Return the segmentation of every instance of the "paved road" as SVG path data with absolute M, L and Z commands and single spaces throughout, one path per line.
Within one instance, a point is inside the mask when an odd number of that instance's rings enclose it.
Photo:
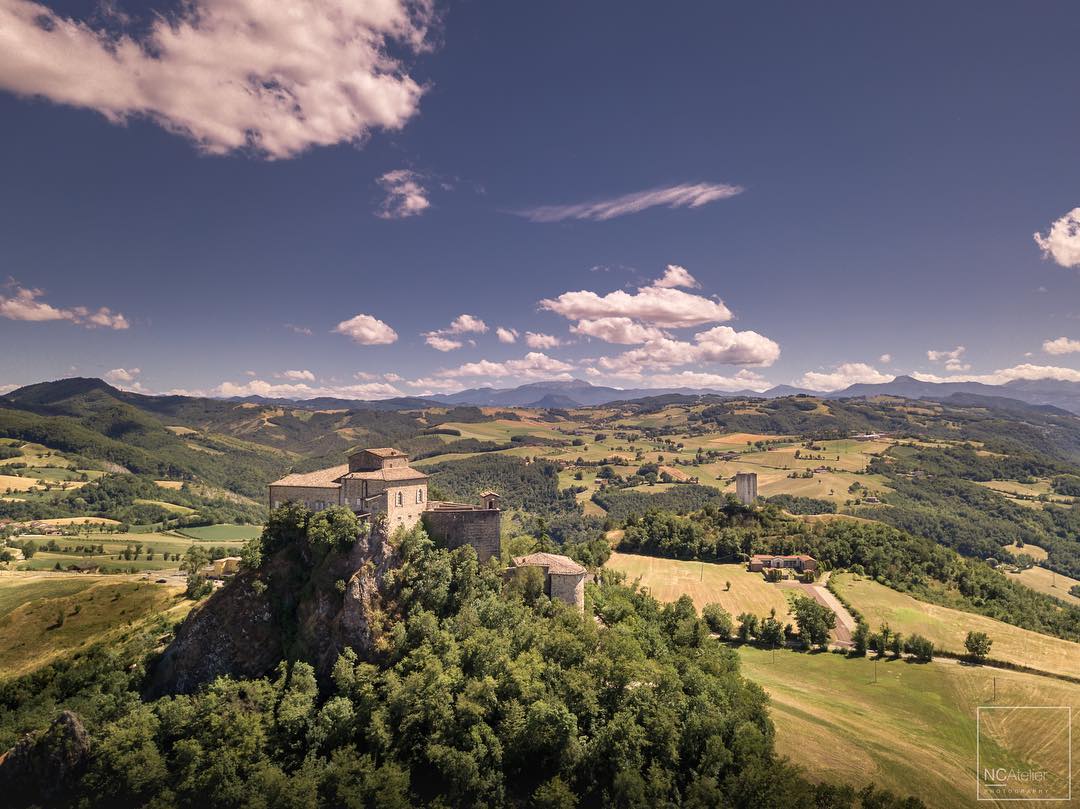
M 837 618 L 834 632 L 838 646 L 852 646 L 852 636 L 857 624 L 854 618 L 832 592 L 827 589 L 825 585 L 830 574 L 826 572 L 818 583 L 808 584 L 786 580 L 779 582 L 782 587 L 799 590 L 821 604 L 832 610 Z

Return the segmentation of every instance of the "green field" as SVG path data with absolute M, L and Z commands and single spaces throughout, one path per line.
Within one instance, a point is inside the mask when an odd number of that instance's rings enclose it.
M 638 580 L 654 597 L 663 602 L 672 602 L 684 594 L 690 595 L 699 611 L 706 603 L 718 603 L 734 617 L 746 612 L 765 617 L 774 607 L 781 622 L 791 621 L 788 601 L 782 589 L 765 581 L 760 573 L 749 573 L 743 564 L 716 564 L 667 559 L 615 552 L 605 566 L 626 573 L 628 584 Z M 732 588 L 726 589 L 729 581 Z
M 1080 686 L 1041 676 L 963 665 L 946 659 L 923 665 L 899 661 L 878 662 L 828 653 L 812 654 L 783 650 L 774 653 L 743 645 L 739 650 L 745 675 L 765 688 L 771 698 L 771 715 L 777 731 L 777 751 L 805 767 L 810 778 L 849 782 L 859 786 L 872 783 L 900 794 L 914 794 L 931 807 L 974 806 L 976 755 L 975 707 L 991 705 L 1080 705 Z M 1046 741 L 1050 729 L 1043 714 L 1035 712 L 1010 726 L 1011 738 L 1007 748 L 1021 761 L 1064 768 L 1057 755 L 1064 745 L 1040 752 L 1034 742 Z M 1080 734 L 1073 734 L 1073 758 L 1080 761 Z
M 193 527 L 178 529 L 175 533 L 201 541 L 226 542 L 243 542 L 261 535 L 263 526 L 249 525 L 241 525 L 221 524 L 209 526 Z
M 180 588 L 127 580 L 113 581 L 96 577 L 28 576 L 22 582 L 15 573 L 0 578 L 0 603 L 9 606 L 0 619 L 0 680 L 25 673 L 88 644 L 107 639 L 115 632 L 122 630 L 168 610 L 177 621 L 191 604 L 179 597 Z M 24 599 L 19 605 L 10 607 L 14 598 Z
M 932 640 L 938 648 L 957 653 L 964 653 L 964 640 L 968 631 L 984 631 L 993 639 L 992 658 L 1045 671 L 1076 676 L 1080 669 L 1080 644 L 1023 629 L 986 617 L 920 601 L 870 580 L 844 573 L 832 576 L 835 590 L 876 629 L 884 621 L 893 629 L 907 635 L 918 633 Z

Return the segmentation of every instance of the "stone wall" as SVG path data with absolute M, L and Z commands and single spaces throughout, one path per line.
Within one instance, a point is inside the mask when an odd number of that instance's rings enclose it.
M 464 508 L 432 510 L 423 512 L 424 527 L 431 538 L 451 549 L 467 544 L 471 545 L 476 551 L 480 561 L 483 562 L 500 553 L 501 511 L 493 509 L 475 509 Z
M 339 487 L 272 486 L 271 486 L 269 490 L 270 504 L 271 509 L 275 508 L 288 502 L 303 503 L 312 511 L 316 510 L 317 503 L 322 502 L 326 507 L 340 505 L 341 491 Z
M 393 531 L 400 527 L 411 528 L 421 521 L 421 517 L 428 505 L 427 500 L 427 481 L 421 482 L 411 482 L 405 485 L 397 485 L 391 484 L 387 486 L 385 502 L 389 529 Z M 402 505 L 397 505 L 399 492 L 401 496 Z M 421 492 L 421 500 L 417 501 L 417 491 Z
M 550 573 L 550 596 L 576 606 L 579 610 L 584 610 L 584 590 L 586 573 L 566 574 Z

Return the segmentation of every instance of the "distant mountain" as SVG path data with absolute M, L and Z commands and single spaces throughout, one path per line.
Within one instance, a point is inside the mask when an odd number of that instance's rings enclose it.
M 704 388 L 649 388 L 623 389 L 594 385 L 585 380 L 574 379 L 536 382 L 512 388 L 497 389 L 488 387 L 471 389 L 452 394 L 431 396 L 432 400 L 447 404 L 464 404 L 480 406 L 522 407 L 529 406 L 551 406 L 562 407 L 589 406 L 668 395 L 741 397 L 762 395 L 749 390 L 728 392 Z M 539 402 L 548 400 L 562 402 L 557 405 L 544 405 Z
M 842 390 L 817 395 L 832 399 L 866 397 L 886 395 L 914 399 L 930 399 L 941 400 L 956 394 L 974 395 L 978 397 L 1007 399 L 1033 405 L 1046 405 L 1080 415 L 1080 383 L 1052 380 L 1015 380 L 999 386 L 976 382 L 948 382 L 936 383 L 918 380 L 910 376 L 902 375 L 887 383 L 871 384 L 856 384 Z

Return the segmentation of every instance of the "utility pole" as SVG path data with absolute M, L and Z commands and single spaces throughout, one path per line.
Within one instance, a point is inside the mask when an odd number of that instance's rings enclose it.
M 996 676 L 994 676 L 993 679 L 993 700 L 996 704 L 997 697 L 996 696 Z
M 878 662 L 876 658 L 874 661 L 874 681 L 875 685 L 878 682 L 877 675 Z

